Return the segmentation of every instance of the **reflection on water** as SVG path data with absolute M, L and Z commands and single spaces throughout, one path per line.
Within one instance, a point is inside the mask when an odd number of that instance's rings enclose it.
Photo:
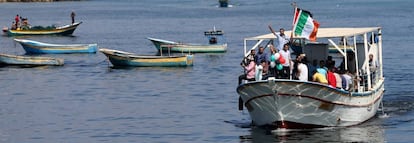
M 251 135 L 241 136 L 240 138 L 240 142 L 250 142 L 254 143 L 271 142 L 386 142 L 384 137 L 385 133 L 385 129 L 380 125 L 371 125 L 370 126 L 368 122 L 367 125 L 363 125 L 359 126 L 343 128 L 329 128 L 306 130 L 293 130 L 289 131 L 283 130 L 274 130 L 270 131 L 262 128 L 254 127 L 251 130 Z
M 281 129 L 275 130 L 258 127 L 250 127 L 250 134 L 246 135 L 240 136 L 240 142 L 247 143 L 274 142 L 386 142 L 390 140 L 385 133 L 385 130 L 387 130 L 388 135 L 393 137 L 399 141 L 404 142 L 410 142 L 412 139 L 408 136 L 404 136 L 404 134 L 411 133 L 414 119 L 412 113 L 414 109 L 414 97 L 400 95 L 399 97 L 391 96 L 394 98 L 392 99 L 385 100 L 383 112 L 379 111 L 375 117 L 360 125 L 350 127 L 336 128 L 328 128 L 304 130 L 291 130 Z M 239 123 L 234 122 L 235 125 L 241 127 Z

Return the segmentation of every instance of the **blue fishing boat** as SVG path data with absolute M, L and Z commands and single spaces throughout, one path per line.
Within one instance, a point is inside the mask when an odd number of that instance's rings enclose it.
M 14 39 L 14 41 L 15 41 L 22 45 L 27 54 L 58 54 L 77 53 L 96 53 L 96 52 L 98 48 L 96 43 L 94 44 L 53 44 L 30 40 L 24 39 Z
M 148 38 L 155 46 L 159 51 L 165 51 L 169 50 L 171 52 L 181 52 L 190 53 L 188 52 L 195 53 L 221 53 L 226 52 L 227 48 L 227 44 L 225 41 L 224 36 L 224 32 L 221 30 L 217 30 L 214 28 L 213 30 L 205 31 L 204 34 L 205 36 L 208 40 L 208 44 L 198 44 L 186 43 L 176 42 L 165 40 L 153 38 L 148 37 Z M 162 46 L 167 47 L 169 48 L 162 48 Z
M 61 66 L 64 64 L 64 60 L 59 58 L 44 57 L 32 56 L 19 56 L 15 55 L 3 54 L 0 53 L 0 65 L 5 66 L 10 66 L 8 65 L 17 66 L 24 66 L 28 67 L 35 66 L 48 66 L 46 65 L 55 66 Z
M 30 35 L 72 35 L 73 33 L 76 29 L 82 22 L 79 22 L 75 23 L 58 27 L 50 26 L 46 27 L 36 26 L 32 28 L 26 29 L 13 29 L 7 28 L 7 27 L 3 29 L 4 34 L 8 35 L 6 36 L 11 36 Z
M 99 51 L 106 55 L 111 63 L 115 66 L 118 67 L 179 67 L 192 66 L 193 64 L 193 55 L 187 54 L 188 55 L 176 56 L 163 56 L 143 55 L 139 55 L 132 53 L 117 50 L 109 49 L 99 49 Z

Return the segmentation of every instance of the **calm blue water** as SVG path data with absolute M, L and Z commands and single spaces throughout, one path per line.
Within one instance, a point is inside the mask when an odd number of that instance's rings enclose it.
M 65 67 L 18 68 L 14 67 L 0 67 L 0 142 L 26 143 L 35 142 L 111 142 L 241 142 L 370 142 L 413 142 L 414 124 L 414 76 L 413 72 L 414 35 L 413 10 L 414 0 L 337 0 L 323 1 L 305 0 L 298 2 L 299 6 L 312 12 L 322 27 L 358 27 L 379 26 L 383 27 L 384 67 L 386 79 L 386 91 L 384 99 L 385 112 L 389 117 L 381 117 L 382 114 L 363 124 L 355 127 L 272 133 L 266 130 L 248 126 L 250 121 L 247 111 L 241 112 L 237 110 L 238 97 L 236 91 L 237 77 L 242 71 L 239 65 L 243 49 L 243 38 L 269 33 L 267 25 L 271 24 L 276 29 L 282 27 L 289 29 L 292 19 L 291 0 L 262 0 L 258 1 L 244 0 L 231 0 L 232 8 L 217 8 L 218 0 L 132 0 L 116 1 L 102 0 L 96 1 L 42 3 L 0 3 L 0 27 L 9 26 L 16 14 L 27 17 L 32 25 L 66 24 L 70 22 L 70 13 L 73 9 L 77 13 L 76 20 L 84 22 L 75 32 L 73 37 L 50 36 L 28 37 L 23 38 L 55 43 L 97 43 L 101 47 L 109 48 L 144 54 L 155 54 L 156 50 L 146 37 L 151 37 L 184 42 L 201 43 L 206 42 L 202 32 L 215 26 L 225 31 L 229 47 L 228 52 L 223 54 L 196 54 L 193 68 L 146 68 L 112 69 L 102 53 L 90 54 L 46 55 L 65 59 Z M 0 37 L 0 52 L 12 54 L 24 54 L 24 50 L 9 37 Z

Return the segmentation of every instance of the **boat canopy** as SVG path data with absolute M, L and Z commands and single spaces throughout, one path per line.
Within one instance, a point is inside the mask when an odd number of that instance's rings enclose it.
M 211 31 L 206 31 L 203 33 L 207 36 L 208 35 L 222 35 L 225 33 L 221 30 L 215 30 Z
M 377 30 L 382 28 L 380 27 L 366 27 L 364 28 L 318 28 L 317 37 L 318 38 L 327 38 L 344 37 L 353 36 L 363 34 L 365 33 L 379 31 Z M 251 40 L 270 39 L 274 39 L 277 37 L 272 33 L 268 33 L 270 34 L 266 34 L 253 37 L 245 38 L 245 40 Z M 293 31 L 285 31 L 286 36 L 287 35 L 291 35 L 291 32 Z

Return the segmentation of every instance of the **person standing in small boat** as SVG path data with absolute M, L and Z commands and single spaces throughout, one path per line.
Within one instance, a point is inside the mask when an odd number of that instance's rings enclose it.
M 75 22 L 75 17 L 76 15 L 74 11 L 72 11 L 70 17 L 71 15 L 71 20 L 73 25 Z
M 15 27 L 18 28 L 19 26 L 20 16 L 17 14 L 15 18 Z

